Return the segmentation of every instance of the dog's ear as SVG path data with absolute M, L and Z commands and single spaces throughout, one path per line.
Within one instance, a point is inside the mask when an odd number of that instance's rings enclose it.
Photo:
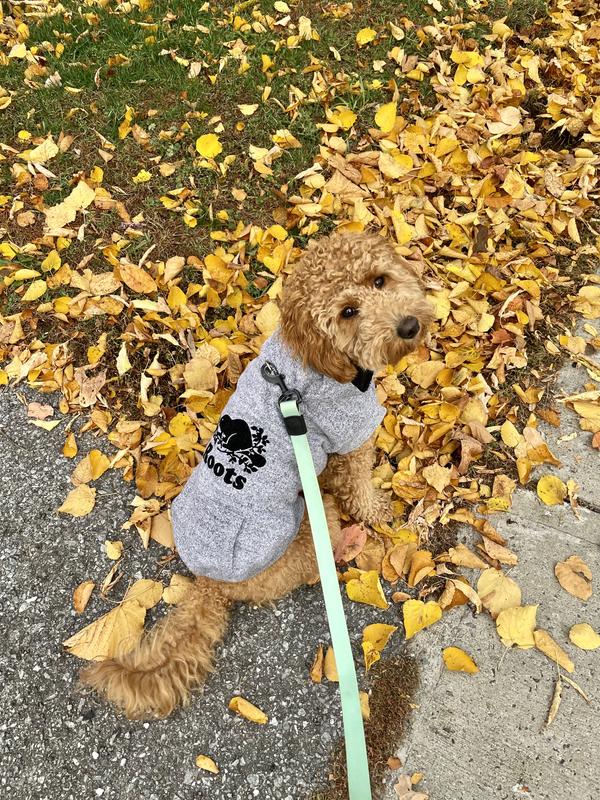
M 281 303 L 281 331 L 284 342 L 303 363 L 318 372 L 328 376 L 339 382 L 346 383 L 354 379 L 356 372 L 356 368 L 348 357 L 334 348 L 329 335 L 320 328 L 310 312 L 307 295 L 308 287 L 300 281 L 291 278 L 286 285 Z

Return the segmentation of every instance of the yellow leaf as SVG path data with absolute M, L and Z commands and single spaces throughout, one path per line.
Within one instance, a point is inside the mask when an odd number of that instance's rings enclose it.
M 279 325 L 281 315 L 279 307 L 275 301 L 271 300 L 261 307 L 255 318 L 256 325 L 263 335 L 269 336 L 275 332 Z
M 199 137 L 196 141 L 196 149 L 199 154 L 205 158 L 214 158 L 222 152 L 223 148 L 217 135 L 211 133 L 209 134 L 205 134 Z
M 367 670 L 380 659 L 380 655 L 388 642 L 392 634 L 397 630 L 396 626 L 389 625 L 381 623 L 375 623 L 365 627 L 363 634 L 362 646 L 365 662 L 365 666 Z
M 600 647 L 600 635 L 587 623 L 580 623 L 571 627 L 569 634 L 569 638 L 571 642 L 581 649 L 588 650 L 594 650 Z
M 150 538 L 165 547 L 173 549 L 175 545 L 173 535 L 172 525 L 167 511 L 161 513 L 152 517 L 151 521 Z
M 450 484 L 452 472 L 452 468 L 445 468 L 436 463 L 435 464 L 425 467 L 422 471 L 423 476 L 429 485 L 433 486 L 438 492 L 442 492 Z
M 592 596 L 592 573 L 588 565 L 578 555 L 572 555 L 563 562 L 558 562 L 555 567 L 555 574 L 562 588 L 579 599 L 586 601 Z
M 479 669 L 473 660 L 465 651 L 457 647 L 451 646 L 443 649 L 442 653 L 444 662 L 448 670 L 465 672 L 471 674 L 479 673 Z
M 151 180 L 152 175 L 148 170 L 142 169 L 132 178 L 133 184 L 139 184 L 147 182 Z
M 61 258 L 59 254 L 56 250 L 52 250 L 41 263 L 41 267 L 44 272 L 51 271 L 55 271 L 59 269 L 61 265 Z
M 146 271 L 142 268 L 132 264 L 126 263 L 119 264 L 119 271 L 121 280 L 133 291 L 140 294 L 148 294 L 157 291 L 157 285 L 153 277 Z
M 338 682 L 339 679 L 333 647 L 329 646 L 325 654 L 323 664 L 323 672 L 328 681 L 334 682 Z
M 439 604 L 433 600 L 426 603 L 420 600 L 411 599 L 403 603 L 403 616 L 406 639 L 412 638 L 416 633 L 438 621 L 442 615 L 442 610 Z
M 78 450 L 74 434 L 71 432 L 69 432 L 66 438 L 64 446 L 62 451 L 64 456 L 68 458 L 74 458 L 77 454 Z
M 71 477 L 72 482 L 76 485 L 85 484 L 93 480 L 96 480 L 102 476 L 110 466 L 110 462 L 107 456 L 99 450 L 93 450 L 78 463 Z
M 356 41 L 359 46 L 363 46 L 373 41 L 377 35 L 377 33 L 374 29 L 370 28 L 363 28 L 357 32 L 356 37 Z
M 591 286 L 583 286 L 579 291 L 574 303 L 575 310 L 582 314 L 587 319 L 596 319 L 600 317 L 600 286 Z
M 248 720 L 260 724 L 265 724 L 269 721 L 267 715 L 257 707 L 240 696 L 234 696 L 230 701 L 228 705 L 229 709 Z
M 544 475 L 538 482 L 536 490 L 538 496 L 543 503 L 547 505 L 558 505 L 562 504 L 568 494 L 567 487 L 561 479 L 553 475 Z
M 160 600 L 163 594 L 163 586 L 162 582 L 149 579 L 139 579 L 132 584 L 127 591 L 122 602 L 134 601 L 138 602 L 142 607 L 148 610 L 154 607 Z
M 90 187 L 81 179 L 78 184 L 64 201 L 55 206 L 49 208 L 45 210 L 46 218 L 46 227 L 50 230 L 62 228 L 69 223 L 75 220 L 78 212 L 86 208 L 92 203 L 95 198 L 95 190 Z
M 105 550 L 107 555 L 109 559 L 117 561 L 121 558 L 123 550 L 123 545 L 122 541 L 117 541 L 105 540 Z
M 498 633 L 503 643 L 507 647 L 511 647 L 514 645 L 522 649 L 528 649 L 534 647 L 535 643 L 533 633 L 536 623 L 537 605 L 529 605 L 510 608 L 504 610 L 499 613 L 496 620 L 496 625 Z
M 27 159 L 27 161 L 33 161 L 37 164 L 44 164 L 52 158 L 59 152 L 58 145 L 53 141 L 52 136 L 50 136 L 36 147 L 23 153 L 21 157 Z
M 375 122 L 382 132 L 386 134 L 390 133 L 393 129 L 396 122 L 397 104 L 395 101 L 382 105 L 375 114 Z M 411 160 L 411 167 L 412 165 L 412 158 Z
M 219 769 L 217 765 L 213 759 L 205 755 L 198 755 L 195 760 L 195 763 L 198 768 L 214 774 L 219 774 Z
M 78 585 L 73 592 L 73 605 L 76 613 L 81 614 L 86 608 L 95 585 L 94 581 L 86 580 Z
M 567 654 L 554 640 L 546 631 L 539 629 L 534 631 L 534 639 L 536 648 L 551 660 L 571 674 L 574 670 L 574 663 Z
M 93 622 L 65 641 L 63 645 L 71 654 L 86 660 L 103 660 L 125 654 L 133 649 L 138 645 L 142 635 L 146 611 L 137 601 L 129 601 L 121 604 Z
M 126 106 L 126 112 L 124 118 L 120 124 L 118 130 L 118 134 L 120 139 L 124 139 L 128 135 L 131 130 L 131 123 L 133 119 L 135 113 L 133 108 Z
M 363 691 L 359 691 L 359 701 L 363 720 L 368 721 L 370 720 L 370 714 L 369 695 Z
M 166 603 L 176 605 L 180 602 L 187 593 L 194 580 L 193 578 L 176 573 L 171 576 L 170 585 L 163 590 L 163 598 Z
M 386 600 L 379 579 L 377 570 L 364 571 L 360 570 L 356 570 L 358 577 L 350 579 L 346 585 L 347 596 L 350 600 L 371 605 L 380 608 L 386 609 L 389 606 Z
M 82 517 L 88 515 L 95 506 L 96 490 L 84 484 L 82 484 L 69 492 L 66 499 L 58 510 L 58 512 L 69 514 L 75 517 Z
M 497 618 L 500 613 L 506 609 L 521 606 L 521 589 L 515 581 L 500 570 L 489 568 L 482 573 L 477 584 L 477 592 L 481 600 L 483 607 L 489 611 L 493 619 Z
M 123 342 L 119 351 L 116 361 L 116 367 L 119 375 L 122 375 L 128 372 L 132 367 L 128 357 L 127 350 L 125 342 Z
M 38 279 L 33 281 L 22 296 L 22 302 L 29 302 L 37 300 L 43 295 L 44 295 L 47 289 L 47 285 L 46 281 L 42 279 Z
M 514 171 L 510 170 L 507 175 L 501 187 L 512 197 L 518 199 L 522 198 L 525 193 L 525 189 L 526 185 L 522 177 Z
M 523 436 L 518 431 L 514 424 L 508 420 L 506 420 L 501 427 L 500 430 L 502 441 L 507 445 L 514 448 L 523 440 Z
M 350 109 L 344 106 L 339 106 L 327 114 L 329 120 L 340 127 L 344 130 L 349 130 L 357 119 L 357 115 Z
M 450 563 L 459 566 L 463 566 L 472 569 L 486 569 L 488 564 L 476 554 L 463 544 L 458 543 L 455 547 L 449 548 L 448 554 Z
M 258 108 L 258 104 L 238 104 L 238 108 L 244 116 L 251 116 L 255 113 Z

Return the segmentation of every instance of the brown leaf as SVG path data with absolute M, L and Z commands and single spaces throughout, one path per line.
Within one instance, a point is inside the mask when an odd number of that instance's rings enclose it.
M 579 599 L 586 601 L 592 596 L 592 574 L 588 565 L 578 555 L 572 555 L 563 562 L 558 562 L 555 567 L 555 574 L 562 588 Z
M 486 569 L 488 564 L 463 544 L 457 544 L 455 547 L 449 548 L 448 554 L 450 563 L 455 564 L 453 565 L 477 569 Z
M 119 265 L 119 271 L 120 279 L 134 292 L 140 294 L 149 294 L 157 291 L 158 288 L 155 280 L 145 269 L 126 262 Z
M 556 681 L 553 695 L 546 723 L 547 728 L 554 720 L 560 706 L 562 691 L 562 682 L 559 676 Z
M 309 673 L 312 681 L 316 683 L 321 683 L 323 675 L 323 669 L 324 655 L 323 646 L 319 645 Z
M 78 585 L 73 592 L 73 605 L 77 614 L 81 614 L 85 609 L 95 586 L 94 582 L 90 580 L 86 580 Z
M 43 405 L 37 402 L 30 402 L 27 407 L 27 413 L 28 417 L 40 420 L 44 420 L 54 415 L 54 411 L 53 407 L 49 405 Z
M 362 525 L 358 524 L 343 527 L 341 537 L 336 545 L 334 557 L 336 562 L 343 562 L 347 563 L 353 560 L 362 551 L 367 539 L 367 531 Z

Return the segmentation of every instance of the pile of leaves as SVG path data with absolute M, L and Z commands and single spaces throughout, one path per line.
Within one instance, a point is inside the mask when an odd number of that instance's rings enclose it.
M 436 316 L 429 341 L 378 378 L 378 391 L 388 410 L 378 436 L 377 485 L 394 493 L 394 523 L 372 532 L 349 527 L 338 560 L 352 565 L 342 575 L 350 599 L 388 608 L 380 579 L 393 585 L 408 639 L 459 603 L 490 611 L 506 646 L 537 647 L 570 672 L 570 659 L 546 632 L 535 630 L 535 606 L 522 606 L 519 587 L 502 570 L 518 561 L 487 516 L 509 510 L 516 485 L 539 479 L 539 468 L 560 463 L 544 441 L 540 420 L 558 427 L 561 417 L 551 389 L 556 366 L 565 355 L 584 364 L 591 380 L 582 393 L 560 399 L 575 410 L 594 447 L 600 447 L 600 369 L 588 354 L 600 348 L 598 329 L 587 321 L 582 335 L 573 335 L 573 314 L 592 320 L 600 315 L 600 279 L 595 273 L 600 237 L 594 216 L 600 187 L 600 14 L 593 0 L 554 0 L 538 22 L 517 29 L 478 0 L 460 6 L 432 1 L 418 24 L 399 9 L 392 20 L 371 15 L 368 27 L 350 3 L 328 3 L 314 20 L 304 4 L 245 2 L 226 12 L 204 3 L 191 21 L 175 2 L 171 11 L 145 0 L 77 8 L 54 3 L 11 4 L 12 15 L 0 19 L 1 63 L 22 81 L 0 91 L 0 116 L 18 112 L 23 127 L 0 145 L 0 162 L 7 180 L 0 201 L 0 385 L 26 383 L 44 392 L 61 392 L 60 412 L 86 411 L 86 429 L 104 434 L 116 449 L 112 459 L 95 450 L 76 465 L 72 491 L 59 511 L 79 516 L 93 512 L 96 480 L 108 469 L 118 469 L 137 491 L 126 529 L 135 527 L 145 548 L 153 541 L 172 549 L 168 509 L 200 458 L 242 370 L 278 325 L 281 285 L 310 238 L 331 231 L 378 230 L 407 255 L 419 255 Z M 156 124 L 164 110 L 144 104 L 145 79 L 131 83 L 133 99 L 116 110 L 103 134 L 87 121 L 97 115 L 105 83 L 125 74 L 144 48 L 206 93 L 178 98 L 183 116 Z M 128 53 L 113 53 L 96 73 L 74 86 L 77 45 L 88 34 L 97 43 L 108 24 L 126 24 L 139 38 Z M 96 627 L 68 646 L 85 658 L 107 657 L 118 640 L 140 638 L 146 607 L 135 591 L 113 613 L 126 626 L 98 642 Z M 577 486 L 543 474 L 536 487 L 543 503 L 576 505 Z M 479 538 L 475 548 L 428 546 L 442 528 L 466 522 Z M 368 669 L 396 627 L 377 623 L 365 629 L 363 648 Z M 56 125 L 25 126 L 52 91 L 65 111 Z M 255 76 L 244 102 L 230 103 L 225 75 Z M 443 657 L 450 669 L 478 670 L 468 655 L 449 647 Z M 187 52 L 160 44 L 178 25 L 190 38 Z M 113 587 L 122 545 L 111 542 L 115 564 L 102 585 L 103 596 Z M 69 432 L 63 454 L 75 459 L 78 443 Z M 475 586 L 460 572 L 461 567 L 482 570 Z M 346 49 L 328 43 L 341 30 Z M 158 600 L 157 587 L 143 586 L 143 594 Z M 66 107 L 81 95 L 90 105 Z

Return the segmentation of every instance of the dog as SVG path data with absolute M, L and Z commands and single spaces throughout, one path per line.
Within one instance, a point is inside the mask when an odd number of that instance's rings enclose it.
M 213 667 L 213 651 L 225 634 L 231 607 L 236 601 L 260 604 L 282 598 L 298 587 L 318 581 L 318 568 L 295 461 L 277 404 L 279 388 L 262 379 L 259 366 L 268 359 L 284 374 L 287 385 L 299 391 L 322 494 L 333 548 L 341 536 L 340 511 L 371 527 L 392 518 L 389 496 L 372 485 L 375 431 L 385 412 L 376 398 L 371 375 L 388 364 L 394 364 L 420 344 L 433 318 L 433 309 L 426 297 L 416 263 L 397 254 L 394 246 L 377 234 L 336 234 L 311 242 L 283 287 L 280 327 L 242 374 L 202 460 L 173 504 L 173 529 L 178 552 L 196 577 L 182 601 L 162 619 L 132 652 L 88 666 L 82 673 L 82 682 L 103 694 L 130 718 L 167 717 L 177 706 L 188 704 L 191 691 L 200 687 Z

